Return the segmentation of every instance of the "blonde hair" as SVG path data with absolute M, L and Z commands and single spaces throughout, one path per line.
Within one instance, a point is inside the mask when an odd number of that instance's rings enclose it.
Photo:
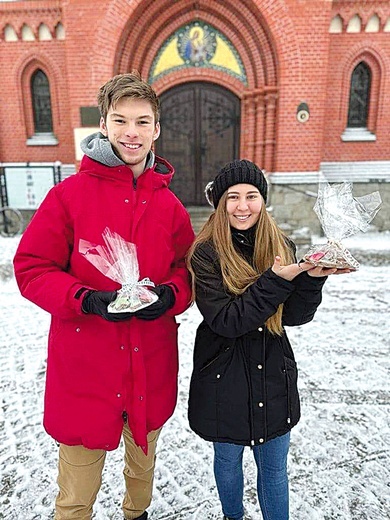
M 294 262 L 294 254 L 289 244 L 286 236 L 277 225 L 273 218 L 269 215 L 265 207 L 265 202 L 262 206 L 256 228 L 253 261 L 253 265 L 249 264 L 234 248 L 226 207 L 227 191 L 222 196 L 219 204 L 202 228 L 189 251 L 187 264 L 192 276 L 193 299 L 195 300 L 196 294 L 195 288 L 196 284 L 196 276 L 192 264 L 202 265 L 202 261 L 197 255 L 197 249 L 198 245 L 211 241 L 215 249 L 220 265 L 223 283 L 228 292 L 234 295 L 240 295 L 268 269 L 273 265 L 275 257 L 280 255 L 282 266 Z M 282 321 L 283 304 L 281 304 L 274 315 L 269 318 L 265 324 L 268 330 L 274 334 L 281 335 L 283 330 Z

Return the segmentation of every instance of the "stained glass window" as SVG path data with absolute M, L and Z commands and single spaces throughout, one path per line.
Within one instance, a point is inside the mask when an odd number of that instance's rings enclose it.
M 367 126 L 371 81 L 371 72 L 369 67 L 364 62 L 360 62 L 353 71 L 351 78 L 348 118 L 348 127 L 351 128 L 367 128 Z
M 47 77 L 42 70 L 37 70 L 33 75 L 31 81 L 31 89 L 34 120 L 34 128 L 35 134 L 44 133 L 52 133 L 53 131 L 51 103 L 49 82 Z

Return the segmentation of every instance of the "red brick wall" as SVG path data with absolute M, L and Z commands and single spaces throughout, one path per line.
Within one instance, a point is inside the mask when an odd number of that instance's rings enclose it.
M 182 82 L 196 80 L 213 81 L 227 87 L 242 99 L 241 154 L 257 161 L 269 171 L 318 171 L 321 161 L 384 160 L 388 159 L 390 110 L 387 102 L 390 86 L 386 79 L 389 70 L 390 48 L 390 33 L 383 33 L 383 26 L 390 13 L 390 1 L 367 1 L 289 0 L 259 0 L 251 2 L 244 0 L 157 1 L 95 0 L 33 1 L 0 3 L 0 79 L 2 87 L 0 94 L 0 162 L 49 161 L 59 160 L 65 163 L 75 162 L 73 129 L 80 126 L 79 106 L 96 105 L 97 89 L 114 74 L 137 68 L 147 77 L 154 57 L 164 40 L 182 25 L 198 18 L 215 26 L 231 40 L 240 54 L 248 76 L 247 88 L 227 74 L 209 69 L 189 69 L 168 75 L 156 82 L 155 89 L 160 93 Z M 372 68 L 373 74 L 370 126 L 377 136 L 377 142 L 343 143 L 339 137 L 345 128 L 349 91 L 350 72 L 362 56 Z M 26 146 L 26 140 L 32 130 L 32 115 L 29 87 L 29 78 L 38 65 L 47 75 L 50 82 L 54 127 L 54 132 L 59 141 L 57 146 Z M 65 40 L 4 42 L 4 26 L 11 24 L 19 35 L 23 24 L 28 24 L 37 36 L 39 23 L 45 23 L 53 33 L 58 21 L 65 26 Z M 339 13 L 346 24 L 355 13 L 359 13 L 363 21 L 363 32 L 355 34 L 329 34 L 330 20 Z M 364 33 L 364 24 L 375 11 L 382 20 L 380 33 Z M 300 124 L 296 118 L 297 106 L 304 101 L 310 106 L 310 120 Z
M 328 64 L 328 53 L 329 39 L 328 30 L 330 15 L 331 3 L 327 1 L 312 1 L 308 2 L 291 0 L 286 3 L 289 22 L 286 28 L 282 27 L 274 36 L 278 47 L 278 57 L 280 64 L 280 92 L 277 122 L 277 158 L 274 171 L 317 171 L 321 162 L 322 150 L 322 139 L 324 124 L 324 103 L 326 96 L 326 84 Z M 296 116 L 298 104 L 305 102 L 309 105 L 310 119 L 305 123 L 298 122 Z M 287 47 L 292 48 L 289 53 Z M 270 30 L 274 32 L 272 25 Z
M 38 41 L 38 28 L 41 23 L 45 23 L 54 35 L 56 25 L 61 19 L 60 2 L 38 2 L 2 3 L 0 9 L 0 82 L 2 86 L 0 96 L 0 162 L 51 162 L 57 160 L 64 162 L 73 162 L 74 154 L 73 136 L 69 113 L 65 41 L 56 40 L 55 36 L 52 41 Z M 53 131 L 59 142 L 58 146 L 26 146 L 26 140 L 33 134 L 33 115 L 31 105 L 30 80 L 32 74 L 37 68 L 41 68 L 49 78 L 53 118 Z M 4 29 L 7 24 L 11 24 L 19 37 L 19 41 L 11 42 L 4 41 Z M 36 41 L 21 41 L 21 32 L 23 24 L 28 24 L 36 36 Z
M 122 1 L 122 12 L 107 18 L 112 2 L 99 0 L 95 1 L 87 0 L 70 0 L 64 3 L 63 14 L 64 24 L 66 28 L 66 45 L 69 91 L 70 113 L 74 128 L 80 126 L 79 106 L 97 106 L 96 98 L 99 87 L 107 81 L 113 74 L 113 66 L 115 58 L 116 50 L 123 26 L 127 18 L 127 13 L 131 11 L 127 2 Z M 115 38 L 109 36 L 114 28 Z
M 330 34 L 329 63 L 324 140 L 324 150 L 323 155 L 324 161 L 357 161 L 390 160 L 390 135 L 389 131 L 390 117 L 390 106 L 388 102 L 390 95 L 390 85 L 388 81 L 390 70 L 390 33 L 382 30 L 390 14 L 390 2 L 374 2 L 336 2 L 332 11 L 332 17 L 338 15 L 343 19 L 343 32 L 339 34 Z M 376 142 L 342 142 L 341 136 L 345 129 L 347 124 L 350 83 L 352 71 L 360 61 L 364 61 L 371 68 L 371 95 L 369 105 L 368 130 L 376 134 Z M 379 16 L 381 22 L 379 33 L 367 33 L 363 31 L 370 17 L 375 14 Z M 350 20 L 357 13 L 362 20 L 362 28 L 360 33 L 347 33 L 346 28 Z

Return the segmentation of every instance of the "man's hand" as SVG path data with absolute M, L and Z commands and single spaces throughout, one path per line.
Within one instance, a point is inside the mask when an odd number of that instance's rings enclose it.
M 129 312 L 117 313 L 112 313 L 108 312 L 107 308 L 110 303 L 116 299 L 117 293 L 116 291 L 98 291 L 90 290 L 85 294 L 82 304 L 82 311 L 87 314 L 96 314 L 108 321 L 114 322 L 125 321 L 130 319 L 134 314 Z
M 148 306 L 135 312 L 134 316 L 141 319 L 150 321 L 158 318 L 174 305 L 175 301 L 175 296 L 173 290 L 170 286 L 166 285 L 159 285 L 150 289 L 158 295 L 159 299 L 155 302 Z

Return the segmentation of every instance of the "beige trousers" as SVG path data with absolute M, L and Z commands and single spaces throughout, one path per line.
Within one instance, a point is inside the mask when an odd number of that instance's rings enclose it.
M 80 446 L 68 446 L 60 443 L 59 453 L 58 478 L 59 491 L 55 504 L 55 520 L 91 520 L 93 506 L 102 481 L 102 475 L 106 454 L 105 450 L 90 450 Z M 125 519 L 134 520 L 142 515 L 151 502 L 152 496 L 156 446 L 161 429 L 148 433 L 148 452 L 147 456 L 135 443 L 126 423 L 123 430 L 123 438 L 125 447 L 124 468 L 124 474 L 126 491 L 122 506 Z

